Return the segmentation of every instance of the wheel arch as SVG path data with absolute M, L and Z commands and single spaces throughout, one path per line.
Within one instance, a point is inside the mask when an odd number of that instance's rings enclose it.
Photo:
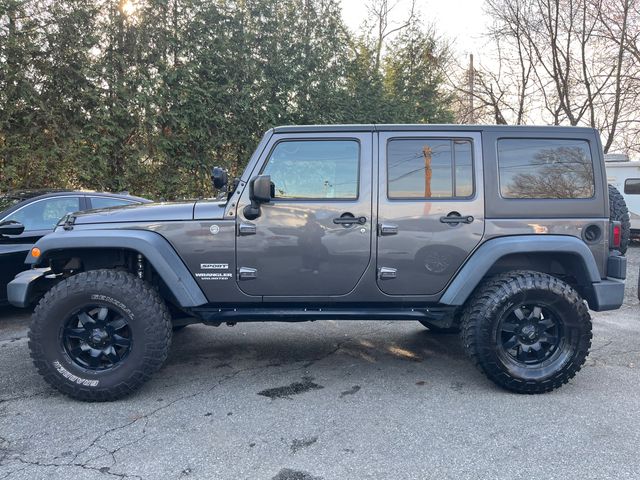
M 204 294 L 180 257 L 167 240 L 156 232 L 141 230 L 128 230 L 124 229 L 55 232 L 40 239 L 36 245 L 42 253 L 37 259 L 29 253 L 25 262 L 37 267 L 48 266 L 51 262 L 58 263 L 78 261 L 77 268 L 81 270 L 92 270 L 102 268 L 116 268 L 130 265 L 131 257 L 140 254 L 151 269 L 153 274 L 160 280 L 160 287 L 178 307 L 188 308 L 206 304 L 207 300 Z M 74 265 L 68 265 L 68 269 L 73 270 Z
M 601 277 L 593 255 L 585 243 L 577 237 L 557 235 L 523 235 L 492 239 L 480 245 L 454 277 L 440 299 L 440 303 L 451 305 L 464 305 L 473 292 L 485 278 L 509 271 L 526 269 L 546 273 L 562 278 L 573 286 L 588 302 L 593 309 L 598 305 L 593 289 L 593 284 L 601 282 Z

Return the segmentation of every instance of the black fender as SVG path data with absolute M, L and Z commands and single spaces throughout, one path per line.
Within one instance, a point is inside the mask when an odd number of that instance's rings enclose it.
M 39 266 L 39 262 L 47 258 L 50 253 L 73 249 L 74 250 L 86 248 L 110 248 L 125 249 L 137 252 L 143 255 L 162 279 L 175 298 L 179 306 L 186 308 L 200 306 L 206 304 L 207 300 L 204 294 L 180 257 L 167 240 L 156 232 L 145 230 L 123 229 L 105 230 L 88 230 L 56 231 L 40 239 L 35 245 L 42 252 L 38 258 L 32 256 L 30 251 L 25 262 L 34 266 Z M 27 294 L 29 290 L 28 286 L 17 289 L 9 302 L 15 305 L 28 303 L 28 299 L 17 298 L 17 291 Z M 33 282 L 37 281 L 41 277 L 34 276 Z
M 462 306 L 497 261 L 506 256 L 512 254 L 543 253 L 560 253 L 574 256 L 582 265 L 583 271 L 587 278 L 581 279 L 587 287 L 583 293 L 592 310 L 607 310 L 617 308 L 622 304 L 624 289 L 624 282 L 616 279 L 601 278 L 594 256 L 586 244 L 576 237 L 559 235 L 523 235 L 491 239 L 480 245 L 473 253 L 448 286 L 440 299 L 441 304 L 457 306 Z

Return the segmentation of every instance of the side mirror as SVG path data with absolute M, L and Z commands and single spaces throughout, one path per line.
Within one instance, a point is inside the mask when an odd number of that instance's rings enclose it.
M 250 199 L 259 203 L 267 203 L 271 201 L 272 197 L 272 189 L 270 177 L 269 175 L 260 175 L 251 180 L 250 185 Z
M 213 167 L 211 175 L 212 182 L 214 187 L 219 190 L 223 188 L 227 185 L 228 181 L 228 176 L 227 171 L 220 167 Z
M 19 235 L 23 233 L 25 228 L 23 224 L 15 221 L 10 220 L 6 221 L 0 223 L 0 235 Z
M 260 204 L 270 202 L 272 198 L 272 184 L 269 175 L 260 175 L 250 180 L 249 185 L 249 196 L 252 204 L 246 206 L 243 211 L 243 215 L 249 220 L 257 219 L 261 214 Z

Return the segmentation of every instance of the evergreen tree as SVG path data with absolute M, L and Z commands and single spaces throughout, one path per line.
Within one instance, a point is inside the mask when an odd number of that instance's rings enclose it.
M 71 187 L 130 192 L 155 198 L 170 199 L 210 195 L 209 170 L 214 165 L 226 166 L 234 176 L 240 173 L 263 132 L 278 124 L 403 122 L 444 122 L 452 118 L 440 75 L 444 58 L 432 34 L 421 31 L 415 24 L 393 40 L 379 62 L 378 44 L 345 29 L 338 0 L 69 0 L 62 2 L 51 0 L 0 0 L 0 190 L 25 187 Z

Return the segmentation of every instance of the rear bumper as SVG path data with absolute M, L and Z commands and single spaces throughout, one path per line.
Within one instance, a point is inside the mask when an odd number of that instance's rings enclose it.
M 8 301 L 11 305 L 22 308 L 26 308 L 31 304 L 37 289 L 34 287 L 51 272 L 49 268 L 38 268 L 25 271 L 18 274 L 7 286 L 7 293 Z
M 601 280 L 593 283 L 587 297 L 590 308 L 595 311 L 615 310 L 622 306 L 624 299 L 627 264 L 627 257 L 616 254 L 611 254 L 607 260 L 607 278 Z
M 607 263 L 607 277 L 611 277 L 615 279 L 626 279 L 627 262 L 627 258 L 625 256 L 615 255 L 609 255 Z
M 590 310 L 599 311 L 614 310 L 620 308 L 624 302 L 625 284 L 624 280 L 609 277 L 600 282 L 592 284 L 592 294 L 589 303 Z

